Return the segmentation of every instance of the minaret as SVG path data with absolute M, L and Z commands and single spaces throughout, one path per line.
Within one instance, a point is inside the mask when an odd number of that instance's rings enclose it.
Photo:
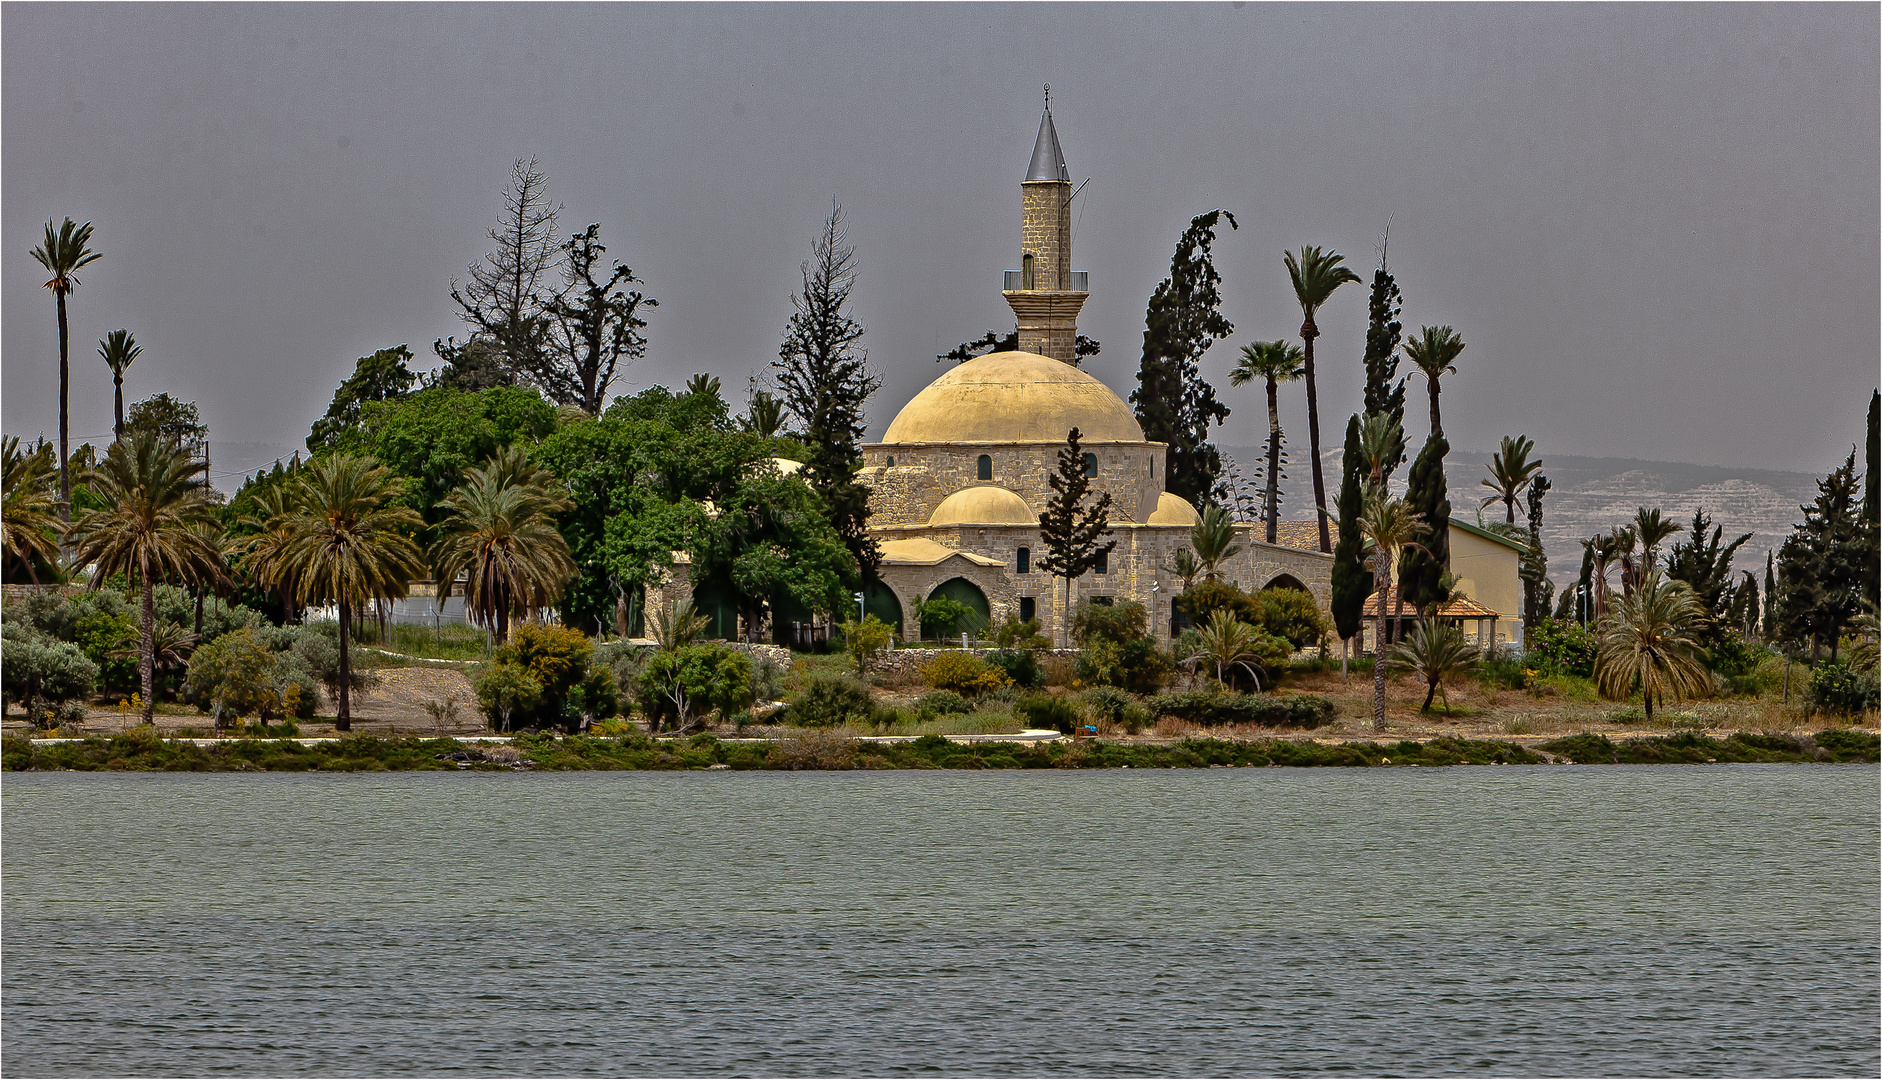
M 1045 106 L 1032 158 L 1022 186 L 1022 270 L 1006 272 L 1004 295 L 1017 317 L 1018 347 L 1076 365 L 1076 317 L 1088 294 L 1086 273 L 1071 271 L 1071 200 L 1074 194 L 1051 116 L 1048 85 Z

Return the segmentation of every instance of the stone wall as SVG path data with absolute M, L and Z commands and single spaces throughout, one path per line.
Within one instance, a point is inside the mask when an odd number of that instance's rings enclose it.
M 1048 480 L 1056 473 L 1059 443 L 868 444 L 863 447 L 865 464 L 858 480 L 870 488 L 871 526 L 925 525 L 938 505 L 952 494 L 973 486 L 992 485 L 1015 492 L 1036 514 L 1044 512 L 1053 494 Z M 1113 496 L 1114 520 L 1123 523 L 1142 522 L 1155 512 L 1164 484 L 1165 443 L 1083 443 L 1098 459 L 1098 474 L 1092 481 L 1093 492 L 1108 492 Z M 991 458 L 992 480 L 979 480 L 978 459 L 982 454 Z
M 1162 569 L 1177 551 L 1190 546 L 1191 530 L 1182 526 L 1117 525 L 1109 538 L 1116 541 L 1105 574 L 1089 573 L 1073 583 L 1068 605 L 1065 582 L 1038 569 L 1045 552 L 1036 527 L 1010 526 L 906 527 L 876 531 L 884 539 L 924 537 L 947 547 L 1001 560 L 1002 567 L 973 566 L 962 559 L 948 559 L 934 566 L 883 565 L 881 574 L 904 607 L 911 592 L 924 598 L 945 581 L 958 576 L 973 582 L 987 597 L 993 622 L 1002 622 L 1021 597 L 1034 597 L 1043 633 L 1053 640 L 1063 640 L 1067 615 L 1080 599 L 1101 596 L 1142 603 L 1149 609 L 1151 634 L 1160 638 L 1169 637 L 1173 598 L 1181 592 L 1182 582 Z M 1271 545 L 1253 539 L 1255 526 L 1241 527 L 1241 550 L 1221 566 L 1224 579 L 1248 591 L 1260 590 L 1286 575 L 1304 586 L 1324 612 L 1329 609 L 1331 557 L 1317 552 Z M 1017 549 L 1023 546 L 1030 550 L 1031 573 L 1017 573 Z
M 865 672 L 870 675 L 912 675 L 931 659 L 945 651 L 937 649 L 914 648 L 880 652 L 871 657 L 865 665 Z M 1036 656 L 1042 659 L 1049 656 L 1077 657 L 1079 649 L 1047 649 L 1034 651 Z M 989 648 L 977 648 L 973 651 L 983 655 L 993 650 Z

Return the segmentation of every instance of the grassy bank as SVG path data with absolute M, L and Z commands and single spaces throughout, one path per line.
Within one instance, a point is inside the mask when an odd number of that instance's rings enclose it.
M 481 745 L 449 739 L 357 737 L 309 745 L 286 740 L 245 739 L 209 746 L 159 738 L 147 731 L 57 744 L 10 735 L 3 744 L 5 770 L 142 771 L 299 771 L 536 770 L 841 769 L 1194 768 L 1218 766 L 1375 767 L 1572 763 L 1876 762 L 1882 759 L 1882 740 L 1872 733 L 1834 728 L 1814 735 L 1738 733 L 1721 739 L 1693 733 L 1613 741 L 1600 734 L 1579 734 L 1528 747 L 1511 742 L 1441 737 L 1425 741 L 1327 744 L 1304 740 L 1260 739 L 1243 741 L 1194 738 L 1163 745 L 1098 742 L 1031 746 L 1009 743 L 956 744 L 934 735 L 903 743 L 863 743 L 829 732 L 810 731 L 767 743 L 725 743 L 710 735 L 656 741 L 640 735 L 623 738 L 524 736 L 509 744 Z

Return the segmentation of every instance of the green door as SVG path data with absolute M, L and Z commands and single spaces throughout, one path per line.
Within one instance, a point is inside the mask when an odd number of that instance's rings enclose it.
M 866 591 L 865 598 L 865 615 L 873 615 L 879 620 L 893 627 L 898 639 L 905 639 L 902 608 L 892 589 L 879 579 L 872 582 Z
M 939 598 L 950 600 L 967 608 L 969 613 L 960 619 L 946 625 L 926 624 L 924 628 L 948 637 L 956 637 L 962 633 L 975 634 L 990 622 L 990 606 L 984 594 L 977 586 L 963 578 L 957 577 L 944 582 L 931 593 L 928 599 L 933 600 Z

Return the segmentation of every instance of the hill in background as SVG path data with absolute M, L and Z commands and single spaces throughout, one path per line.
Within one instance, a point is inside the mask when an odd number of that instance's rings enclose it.
M 1656 507 L 1686 526 L 1696 509 L 1703 509 L 1715 523 L 1723 525 L 1727 542 L 1748 531 L 1754 535 L 1739 551 L 1736 566 L 1756 572 L 1762 589 L 1765 552 L 1776 549 L 1802 516 L 1799 506 L 1816 498 L 1816 477 L 1806 473 L 1631 459 L 1546 454 L 1543 471 L 1554 485 L 1545 500 L 1542 536 L 1551 578 L 1558 588 L 1577 577 L 1581 560 L 1580 540 L 1631 520 L 1637 507 Z M 1445 462 L 1455 516 L 1467 521 L 1477 521 L 1480 499 L 1491 492 L 1478 486 L 1493 455 L 1453 450 Z M 1311 517 L 1311 473 L 1302 460 L 1287 465 L 1282 483 L 1282 520 L 1301 520 Z M 1222 447 L 1251 478 L 1265 458 L 1261 446 Z M 1341 453 L 1337 448 L 1324 456 L 1329 499 L 1336 497 Z M 1504 508 L 1499 504 L 1481 510 L 1485 522 L 1504 521 Z M 1517 520 L 1526 524 L 1526 506 L 1520 506 Z

